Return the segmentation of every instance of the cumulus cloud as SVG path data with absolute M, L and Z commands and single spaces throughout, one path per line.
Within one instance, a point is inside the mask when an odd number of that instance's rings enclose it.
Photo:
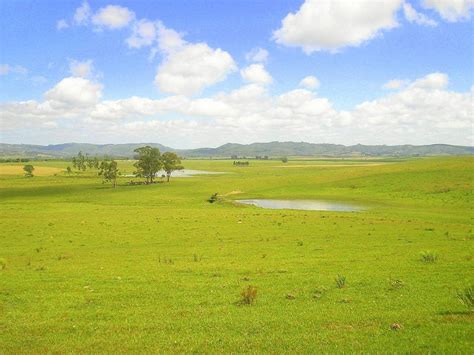
M 275 31 L 273 36 L 276 42 L 284 45 L 301 47 L 307 54 L 316 51 L 334 51 L 347 46 L 357 46 L 379 35 L 385 30 L 389 30 L 397 26 L 396 14 L 403 0 L 387 0 L 383 1 L 363 0 L 350 1 L 340 0 L 306 0 L 297 12 L 288 14 L 282 21 L 281 27 Z
M 252 64 L 245 68 L 240 71 L 242 78 L 246 81 L 261 84 L 270 84 L 273 80 L 270 74 L 266 70 L 263 64 Z
M 387 82 L 383 85 L 383 89 L 392 90 L 396 90 L 400 89 L 404 87 L 408 84 L 408 81 L 406 80 L 398 79 L 394 79 Z
M 251 50 L 250 52 L 246 53 L 245 57 L 247 61 L 252 62 L 262 62 L 262 63 L 267 61 L 269 54 L 267 50 L 259 47 Z
M 157 37 L 157 28 L 155 23 L 145 19 L 143 19 L 133 24 L 132 33 L 126 41 L 130 48 L 140 48 L 146 46 L 151 46 L 155 41 Z
M 312 90 L 319 88 L 320 84 L 320 81 L 314 76 L 307 76 L 300 81 L 299 86 Z
M 15 74 L 19 74 L 24 75 L 28 73 L 28 70 L 24 67 L 20 65 L 14 65 L 4 64 L 0 64 L 0 76 L 2 75 Z
M 92 18 L 93 24 L 99 27 L 105 27 L 112 30 L 122 28 L 128 26 L 135 16 L 134 12 L 125 7 L 114 5 L 108 5 L 108 6 L 101 8 L 96 12 Z
M 73 23 L 76 25 L 85 25 L 89 22 L 91 14 L 91 9 L 87 1 L 84 1 L 80 7 L 76 9 L 74 14 L 73 17 Z
M 159 47 L 165 56 L 163 61 L 159 66 L 155 78 L 155 83 L 162 92 L 175 94 L 188 95 L 193 95 L 199 93 L 206 87 L 224 80 L 228 74 L 236 70 L 236 65 L 231 55 L 227 52 L 219 48 L 217 49 L 210 48 L 206 43 L 189 43 L 182 39 L 181 35 L 175 31 L 167 28 L 160 23 L 158 30 L 158 41 Z
M 64 19 L 62 19 L 58 21 L 56 25 L 56 29 L 59 31 L 69 27 L 69 26 L 68 22 Z
M 448 75 L 439 72 L 435 72 L 428 75 L 422 78 L 415 80 L 411 85 L 412 88 L 419 88 L 429 90 L 438 90 L 445 89 L 449 83 L 449 79 Z
M 275 140 L 294 140 L 298 141 L 379 144 L 424 144 L 435 143 L 470 144 L 474 107 L 471 91 L 460 93 L 447 90 L 448 77 L 441 73 L 433 73 L 408 83 L 400 90 L 377 99 L 363 102 L 350 111 L 336 110 L 328 98 L 320 97 L 313 91 L 305 89 L 296 89 L 274 96 L 270 94 L 264 85 L 252 83 L 228 92 L 224 92 L 208 97 L 195 99 L 180 95 L 156 99 L 133 97 L 127 99 L 100 101 L 101 93 L 100 85 L 83 78 L 75 77 L 65 78 L 45 94 L 45 100 L 41 102 L 27 101 L 0 104 L 0 115 L 4 129 L 14 132 L 31 127 L 39 128 L 34 132 L 44 132 L 39 129 L 48 126 L 59 131 L 63 125 L 62 120 L 68 120 L 69 124 L 83 132 L 84 137 L 93 136 L 96 140 L 137 141 L 155 141 L 177 147 L 215 145 L 237 140 L 242 143 Z M 80 136 L 71 136 L 70 140 L 77 140 Z
M 431 19 L 427 16 L 415 10 L 410 4 L 405 2 L 403 5 L 404 16 L 409 22 L 427 26 L 432 26 L 432 27 L 437 25 L 437 22 Z
M 470 19 L 471 15 L 471 11 L 474 7 L 474 0 L 424 0 L 422 5 L 426 8 L 435 10 L 443 19 L 450 22 L 454 22 L 462 20 L 466 20 Z
M 90 82 L 92 81 L 79 77 L 68 77 L 63 79 L 51 89 L 44 94 L 45 98 L 52 107 L 57 107 L 61 108 L 65 107 L 75 109 L 73 108 L 89 106 L 89 107 L 98 103 L 102 95 L 102 86 L 98 83 Z
M 86 78 L 92 76 L 92 74 L 94 69 L 92 60 L 79 61 L 77 60 L 71 59 L 69 65 L 70 72 L 73 76 Z

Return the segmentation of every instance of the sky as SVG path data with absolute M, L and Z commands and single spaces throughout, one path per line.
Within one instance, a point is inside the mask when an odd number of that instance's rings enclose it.
M 215 147 L 222 144 L 279 141 L 302 141 L 316 143 L 359 144 L 436 144 L 473 145 L 474 87 L 473 0 L 152 0 L 119 1 L 1 0 L 0 5 L 0 143 L 53 144 L 72 142 L 104 144 L 154 142 L 177 148 Z

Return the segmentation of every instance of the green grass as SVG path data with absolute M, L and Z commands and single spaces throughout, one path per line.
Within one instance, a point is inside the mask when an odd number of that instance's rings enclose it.
M 0 353 L 85 352 L 271 352 L 275 353 L 346 352 L 447 352 L 470 353 L 474 347 L 474 315 L 458 298 L 458 292 L 474 284 L 472 210 L 474 159 L 470 157 L 417 159 L 371 166 L 340 167 L 341 160 L 323 162 L 329 166 L 282 168 L 281 161 L 251 161 L 250 167 L 233 167 L 232 161 L 184 160 L 185 168 L 230 172 L 226 174 L 177 179 L 151 186 L 125 186 L 131 178 L 120 178 L 118 189 L 103 183 L 92 173 L 25 178 L 18 176 L 0 176 L 0 258 L 5 266 L 0 269 Z M 257 198 L 323 199 L 352 202 L 370 207 L 366 211 L 353 213 L 316 211 L 270 210 L 232 204 L 230 199 Z M 256 296 L 251 304 L 242 305 L 242 291 L 255 286 Z M 207 200 L 215 192 L 224 195 L 233 191 L 241 191 L 211 205 Z M 438 256 L 435 263 L 422 262 L 420 254 L 428 250 Z M 68 162 L 33 162 L 35 166 L 67 167 Z M 123 161 L 118 165 L 124 171 L 133 172 L 132 161 Z M 339 289 L 334 282 L 340 274 L 347 278 L 345 286 Z M 290 161 L 287 165 L 316 164 L 312 162 Z M 402 326 L 392 331 L 393 323 Z

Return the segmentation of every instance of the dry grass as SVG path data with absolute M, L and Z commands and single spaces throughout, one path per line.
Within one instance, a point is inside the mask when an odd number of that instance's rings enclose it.
M 0 163 L 0 175 L 24 175 L 23 166 L 24 165 L 1 165 Z M 35 168 L 33 172 L 33 175 L 38 176 L 51 176 L 55 174 L 60 173 L 64 170 L 63 169 L 52 167 L 47 167 L 35 166 Z

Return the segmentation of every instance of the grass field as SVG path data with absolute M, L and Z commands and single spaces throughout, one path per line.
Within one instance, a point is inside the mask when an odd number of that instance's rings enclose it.
M 26 179 L 9 163 L 0 170 L 1 212 L 0 251 L 0 353 L 89 352 L 271 352 L 275 353 L 358 352 L 472 353 L 474 346 L 474 314 L 457 299 L 456 292 L 474 284 L 474 258 L 472 216 L 474 159 L 470 157 L 429 158 L 401 161 L 291 161 L 285 165 L 278 161 L 251 161 L 250 167 L 233 167 L 231 161 L 205 160 L 184 160 L 185 168 L 230 172 L 226 174 L 171 179 L 170 183 L 142 186 L 125 186 L 131 178 L 122 177 L 116 190 L 89 172 L 69 176 L 58 170 L 65 169 L 67 162 L 33 162 L 38 172 L 48 170 L 52 173 Z M 342 212 L 271 210 L 233 204 L 231 200 L 240 198 L 319 199 L 354 202 L 369 208 L 362 212 Z M 253 305 L 240 305 L 242 289 L 250 285 L 257 288 L 257 297 Z M 215 192 L 226 196 L 223 201 L 211 204 L 206 201 Z M 437 254 L 436 262 L 423 262 L 421 252 Z M 132 162 L 124 161 L 118 165 L 125 172 L 133 172 Z M 335 279 L 339 275 L 346 277 L 345 287 L 337 288 Z M 17 171 L 15 176 L 2 171 Z

